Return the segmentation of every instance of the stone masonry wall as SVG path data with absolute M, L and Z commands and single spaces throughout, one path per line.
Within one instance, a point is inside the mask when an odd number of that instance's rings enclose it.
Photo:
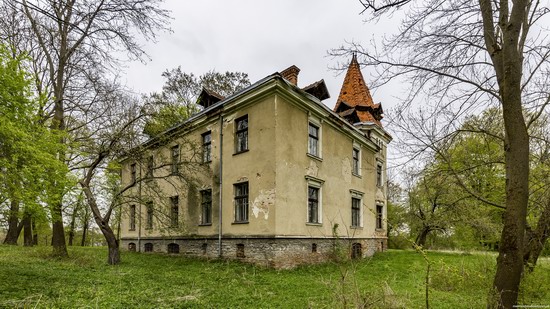
M 372 256 L 376 252 L 385 251 L 387 247 L 387 239 L 383 238 L 372 239 L 342 238 L 337 239 L 325 238 L 223 238 L 222 243 L 222 257 L 228 259 L 234 259 L 269 267 L 283 269 L 295 267 L 299 265 L 320 263 L 339 258 L 355 258 Z M 209 258 L 218 258 L 218 238 L 142 238 L 140 242 L 140 249 L 137 248 L 138 243 L 137 239 L 125 238 L 121 240 L 121 247 L 126 250 L 146 252 L 150 250 L 152 245 L 152 252 L 172 253 L 189 256 Z

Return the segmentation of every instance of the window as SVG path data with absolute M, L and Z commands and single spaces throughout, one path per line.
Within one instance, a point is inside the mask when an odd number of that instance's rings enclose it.
M 129 243 L 128 246 L 128 250 L 131 252 L 135 252 L 136 250 L 136 244 L 134 243 Z
M 149 178 L 153 178 L 153 173 L 154 165 L 153 156 L 149 156 L 147 159 L 147 166 L 146 177 Z
M 153 243 L 145 243 L 144 246 L 144 251 L 147 252 L 153 252 Z
M 360 150 L 357 148 L 353 148 L 352 153 L 352 159 L 353 163 L 352 170 L 353 174 L 358 175 L 360 175 Z
M 248 182 L 243 182 L 245 183 L 234 184 L 235 200 L 235 222 L 248 222 L 248 195 L 249 191 Z
M 146 224 L 146 228 L 148 229 L 152 229 L 153 227 L 153 218 L 154 214 L 153 203 L 151 202 L 147 202 L 146 205 L 147 211 Z
M 203 243 L 201 247 L 202 251 L 202 254 L 204 255 L 208 254 L 207 253 L 208 244 L 207 243 Z
M 179 198 L 178 196 L 174 196 L 170 198 L 171 212 L 170 210 L 171 227 L 178 227 L 179 209 Z
M 377 178 L 377 186 L 380 187 L 383 185 L 382 174 L 382 165 L 383 164 L 379 163 L 377 165 L 376 180 Z
M 312 243 L 311 250 L 312 253 L 317 253 L 317 245 L 316 243 Z
M 248 115 L 246 115 L 236 120 L 236 130 L 235 134 L 236 138 L 235 137 L 236 143 L 236 153 L 238 153 L 243 152 L 248 150 Z
M 320 189 L 315 187 L 309 186 L 308 187 L 308 223 L 320 223 L 319 216 L 319 195 Z
M 174 243 L 171 243 L 167 245 L 167 249 L 168 253 L 171 253 L 176 254 L 180 252 L 180 248 L 178 244 Z
M 131 182 L 133 185 L 136 181 L 136 165 L 134 162 L 132 165 L 131 163 L 130 170 L 131 178 Z
M 171 172 L 173 175 L 177 175 L 178 173 L 178 166 L 180 159 L 179 145 L 178 145 L 171 147 L 171 156 L 172 160 L 171 165 Z
M 245 253 L 244 251 L 245 247 L 244 244 L 237 244 L 236 247 L 236 257 L 239 258 L 243 258 L 245 257 Z
M 381 205 L 377 205 L 376 208 L 376 229 L 383 229 L 383 206 Z
M 359 243 L 353 243 L 351 249 L 351 258 L 353 259 L 357 259 L 362 257 L 362 245 Z
M 203 161 L 204 163 L 211 162 L 212 158 L 211 157 L 211 132 L 209 131 L 203 134 L 202 135 L 202 143 Z
M 133 231 L 134 229 L 135 231 L 135 227 L 136 211 L 136 205 L 130 205 L 129 223 L 129 230 Z
M 361 199 L 353 197 L 352 200 L 352 223 L 352 227 L 360 227 L 361 225 Z
M 204 190 L 200 191 L 201 195 L 201 224 L 205 225 L 213 223 L 212 222 L 212 192 L 209 188 L 209 190 Z
M 309 123 L 308 130 L 308 136 L 309 134 L 308 143 L 308 153 L 314 156 L 320 157 L 319 150 L 319 127 L 311 123 Z

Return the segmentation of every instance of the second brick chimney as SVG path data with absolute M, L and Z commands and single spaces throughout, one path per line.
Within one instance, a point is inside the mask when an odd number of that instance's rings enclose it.
M 280 72 L 280 73 L 284 79 L 288 80 L 292 84 L 297 86 L 298 79 L 298 75 L 300 71 L 300 70 L 297 66 L 293 65 L 288 68 Z

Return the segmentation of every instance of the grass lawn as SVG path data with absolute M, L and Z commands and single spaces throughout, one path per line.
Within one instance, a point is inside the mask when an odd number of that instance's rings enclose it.
M 106 248 L 88 248 L 74 247 L 69 249 L 70 259 L 54 259 L 49 256 L 51 248 L 47 247 L 28 248 L 0 245 L 0 307 L 17 308 L 263 308 L 337 308 L 354 307 L 360 301 L 370 303 L 372 308 L 425 308 L 425 289 L 426 263 L 421 254 L 410 251 L 388 251 L 357 263 L 329 264 L 303 267 L 293 270 L 272 270 L 236 262 L 199 260 L 180 256 L 122 252 L 123 262 L 117 266 L 106 266 Z M 431 308 L 484 308 L 486 296 L 493 277 L 496 256 L 492 254 L 467 254 L 428 252 L 427 256 L 431 262 L 429 298 Z M 522 286 L 521 303 L 528 305 L 550 305 L 550 262 L 545 258 L 534 272 L 526 277 Z

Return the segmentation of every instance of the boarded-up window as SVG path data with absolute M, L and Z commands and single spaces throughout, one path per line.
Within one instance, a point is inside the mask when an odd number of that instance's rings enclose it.
M 136 250 L 136 244 L 134 243 L 129 243 L 128 246 L 128 250 L 132 252 L 135 252 Z

